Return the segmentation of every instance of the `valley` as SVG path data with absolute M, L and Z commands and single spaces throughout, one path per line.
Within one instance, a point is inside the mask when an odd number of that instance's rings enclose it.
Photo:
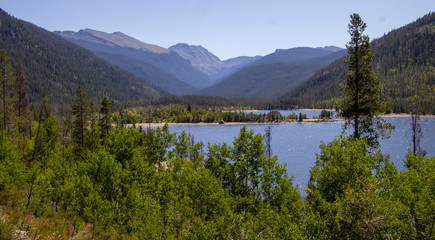
M 335 4 L 293 2 L 290 7 L 286 1 L 250 2 L 249 6 L 238 2 L 170 1 L 163 2 L 60 2 L 37 5 L 33 2 L 12 1 L 7 4 L 27 11 L 25 17 L 35 15 L 57 26 L 58 22 L 71 21 L 76 31 L 50 31 L 0 10 L 0 239 L 344 239 L 433 239 L 435 231 L 435 57 L 435 13 L 431 12 L 372 41 L 365 31 L 367 24 L 357 12 L 333 25 L 344 10 Z M 211 36 L 208 43 L 217 42 L 235 51 L 244 46 L 257 50 L 252 41 L 261 38 L 263 45 L 272 45 L 270 35 L 283 40 L 280 48 L 265 54 L 221 59 L 195 40 L 204 35 Z M 309 33 L 320 33 L 322 42 L 339 35 L 332 26 L 340 29 L 347 26 L 350 39 L 345 49 L 336 46 L 308 47 L 291 44 L 293 38 L 310 42 Z M 148 35 L 140 40 L 119 31 L 103 32 L 114 27 L 124 26 L 129 33 L 137 29 Z M 153 37 L 155 33 L 168 47 L 146 42 Z M 379 26 L 395 20 L 375 15 Z M 297 16 L 291 21 L 282 21 L 288 16 Z M 236 35 L 245 40 L 239 46 Z M 298 3 L 311 11 L 298 9 Z M 178 38 L 168 45 L 167 38 Z M 402 3 L 395 6 L 394 13 L 400 9 Z

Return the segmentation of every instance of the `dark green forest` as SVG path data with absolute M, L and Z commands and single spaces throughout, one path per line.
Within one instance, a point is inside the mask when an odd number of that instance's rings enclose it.
M 373 69 L 377 74 L 382 85 L 383 91 L 382 99 L 389 103 L 389 107 L 388 112 L 400 113 L 408 113 L 412 112 L 415 105 L 420 106 L 419 111 L 425 114 L 435 114 L 435 51 L 434 47 L 435 27 L 435 13 L 430 13 L 408 25 L 392 31 L 380 38 L 372 41 L 372 51 L 374 55 Z M 283 96 L 281 100 L 282 105 L 292 105 L 296 107 L 315 108 L 335 108 L 337 105 L 337 100 L 339 96 L 339 83 L 345 79 L 347 67 L 343 57 L 317 73 L 307 81 L 302 84 Z
M 3 82 L 0 117 L 0 239 L 236 239 L 435 239 L 435 209 L 435 157 L 429 158 L 411 152 L 403 158 L 408 171 L 402 172 L 378 149 L 370 148 L 366 138 L 357 139 L 337 135 L 334 141 L 322 144 L 316 163 L 311 169 L 308 185 L 303 196 L 286 171 L 287 167 L 279 163 L 277 157 L 268 155 L 268 139 L 243 127 L 231 145 L 195 143 L 194 138 L 183 132 L 177 136 L 170 132 L 167 125 L 156 129 L 126 128 L 122 125 L 114 124 L 110 100 L 105 97 L 97 107 L 80 85 L 76 90 L 68 114 L 54 116 L 46 96 L 41 103 L 31 109 L 28 101 L 25 76 L 18 66 L 14 72 L 6 53 L 2 51 L 1 58 Z
M 11 58 L 13 67 L 21 60 L 27 78 L 30 91 L 29 97 L 31 102 L 41 102 L 43 93 L 47 94 L 49 102 L 59 105 L 68 105 L 71 101 L 78 84 L 83 85 L 95 101 L 109 95 L 114 104 L 139 104 L 169 94 L 126 71 L 114 66 L 98 57 L 91 52 L 60 38 L 56 35 L 32 24 L 15 18 L 0 9 L 0 48 L 5 50 Z
M 113 119 L 118 124 L 126 124 L 147 123 L 218 123 L 222 121 L 224 123 L 228 122 L 232 123 L 236 122 L 251 123 L 273 123 L 294 122 L 298 120 L 299 116 L 295 113 L 291 114 L 288 116 L 284 116 L 278 111 L 271 111 L 267 113 L 260 114 L 248 111 L 248 112 L 243 111 L 245 108 L 204 107 L 189 105 L 177 105 L 153 106 L 123 109 L 113 113 Z M 330 119 L 333 117 L 332 112 L 324 110 L 317 118 L 318 121 Z M 306 114 L 301 114 L 302 120 L 307 118 Z

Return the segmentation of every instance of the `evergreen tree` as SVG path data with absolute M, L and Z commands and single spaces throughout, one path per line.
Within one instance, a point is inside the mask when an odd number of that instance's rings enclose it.
M 51 117 L 51 109 L 49 104 L 48 103 L 48 98 L 46 94 L 44 92 L 43 96 L 43 100 L 40 107 L 40 110 L 38 118 L 38 126 L 35 139 L 34 148 L 32 157 L 32 161 L 36 160 L 38 156 L 39 149 L 41 148 L 41 145 L 43 145 L 41 135 L 41 129 L 46 120 Z
M 188 112 L 191 112 L 192 111 L 191 106 L 192 105 L 188 104 L 187 109 Z
M 380 101 L 380 95 L 382 90 L 377 77 L 371 68 L 373 56 L 371 49 L 370 41 L 368 36 L 363 34 L 366 27 L 366 23 L 362 21 L 361 17 L 356 13 L 351 16 L 351 21 L 348 27 L 348 31 L 352 38 L 347 46 L 349 55 L 346 61 L 348 68 L 346 79 L 341 85 L 342 95 L 340 101 L 340 108 L 341 114 L 346 120 L 345 129 L 347 129 L 350 125 L 353 129 L 352 137 L 356 139 L 367 137 L 370 146 L 374 146 L 378 145 L 377 139 L 379 135 L 383 135 L 385 129 L 392 128 L 381 119 L 377 117 L 385 109 L 385 105 Z
M 79 85 L 73 103 L 72 109 L 74 117 L 73 128 L 73 139 L 75 146 L 76 151 L 80 152 L 86 147 L 86 142 L 85 138 L 86 134 L 89 129 L 90 107 L 90 103 L 81 85 Z
M 12 114 L 11 103 L 13 102 L 14 92 L 13 93 L 14 77 L 11 66 L 10 59 L 5 50 L 0 49 L 0 78 L 1 86 L 0 90 L 1 96 L 0 102 L 1 101 L 0 109 L 1 129 L 11 131 L 10 121 L 11 123 Z
M 272 157 L 271 143 L 272 137 L 271 130 L 272 132 L 272 127 L 269 125 L 265 130 L 264 140 L 266 149 L 266 157 Z
M 411 127 L 412 135 L 411 139 L 412 143 L 412 151 L 414 155 L 418 154 L 420 156 L 424 157 L 426 154 L 426 150 L 422 147 L 420 145 L 421 139 L 423 138 L 423 134 L 422 129 L 420 123 L 420 116 L 421 114 L 417 106 L 414 106 L 412 110 L 411 121 Z
M 24 74 L 24 72 L 23 67 L 21 62 L 19 62 L 16 66 L 16 70 L 17 78 L 15 84 L 15 91 L 16 89 L 18 100 L 17 98 L 16 108 L 17 114 L 19 121 L 19 131 L 20 133 L 25 132 L 30 129 L 30 125 L 31 119 L 30 121 L 29 99 L 27 94 L 29 90 L 29 89 L 27 85 L 27 80 Z
M 101 128 L 101 138 L 103 142 L 103 144 L 107 145 L 108 135 L 109 133 L 112 128 L 112 123 L 111 104 L 108 98 L 105 96 L 102 101 L 101 103 L 100 114 L 102 115 L 100 119 L 99 120 L 99 125 Z
M 303 121 L 303 117 L 301 113 L 299 113 L 298 122 L 302 122 Z

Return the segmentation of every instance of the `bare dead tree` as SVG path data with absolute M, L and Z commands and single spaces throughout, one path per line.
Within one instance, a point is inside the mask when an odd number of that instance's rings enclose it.
M 411 141 L 413 154 L 416 155 L 425 156 L 427 152 L 424 148 L 420 146 L 421 139 L 423 138 L 423 134 L 420 122 L 421 120 L 421 111 L 420 111 L 417 103 L 414 103 L 412 107 L 411 118 L 411 129 L 410 129 L 412 134 Z
M 265 132 L 266 132 L 264 136 L 264 140 L 266 149 L 266 157 L 272 157 L 271 143 L 272 137 L 271 130 L 272 132 L 272 127 L 270 124 L 267 128 L 266 126 Z

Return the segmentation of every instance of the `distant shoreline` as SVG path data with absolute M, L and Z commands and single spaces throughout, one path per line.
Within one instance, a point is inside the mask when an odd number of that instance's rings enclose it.
M 228 125 L 266 125 L 289 124 L 293 124 L 314 123 L 337 122 L 342 122 L 345 120 L 337 119 L 329 119 L 325 120 L 319 119 L 305 119 L 301 122 L 299 122 L 295 120 L 293 121 L 268 122 L 225 122 L 224 124 L 220 124 L 216 122 L 210 123 L 205 122 L 193 123 L 168 123 L 167 122 L 168 126 L 208 126 L 219 125 L 223 126 Z M 135 126 L 138 127 L 161 127 L 165 125 L 166 123 L 136 123 Z M 126 127 L 132 127 L 133 124 L 126 124 Z
M 210 122 L 187 123 L 172 123 L 174 122 L 166 123 L 162 122 L 160 123 L 136 123 L 135 126 L 138 127 L 162 127 L 166 124 L 169 126 L 204 126 L 223 125 L 221 126 L 230 125 L 255 125 L 288 124 L 292 124 L 315 123 L 325 123 L 340 122 L 344 122 L 344 120 L 335 118 L 333 119 L 325 119 L 327 120 L 319 119 L 304 119 L 301 123 L 296 120 L 288 120 L 276 122 L 226 122 L 223 124 L 219 124 L 218 122 L 208 123 Z M 393 113 L 381 115 L 381 117 L 389 118 L 390 117 L 410 117 L 413 115 L 409 114 L 402 113 L 400 114 Z M 320 111 L 324 110 L 331 111 L 336 111 L 333 109 L 297 109 L 294 111 Z M 430 118 L 435 117 L 435 115 L 419 115 L 423 118 L 427 117 Z M 238 110 L 243 112 L 250 111 L 263 111 L 261 110 L 254 109 L 252 110 Z M 133 124 L 126 124 L 126 127 L 132 127 Z
M 391 114 L 386 114 L 381 116 L 384 117 L 410 117 L 413 115 L 409 114 L 404 114 L 406 113 L 398 114 L 393 113 Z M 426 118 L 424 117 L 430 118 L 435 117 L 435 115 L 420 115 L 421 118 Z
M 323 123 L 342 122 L 345 120 L 341 119 L 328 119 L 324 120 L 320 119 L 304 119 L 301 123 L 296 120 L 291 120 L 275 122 L 225 122 L 224 124 L 220 124 L 217 122 L 210 123 L 206 122 L 192 123 L 167 123 L 169 127 L 170 126 L 204 126 L 223 125 L 221 126 L 230 125 L 260 125 L 283 124 L 292 124 L 315 123 Z M 163 127 L 166 123 L 162 122 L 163 123 L 136 123 L 135 126 L 138 127 Z M 386 118 L 393 117 L 411 117 L 411 114 L 386 114 L 381 116 Z M 426 117 L 430 118 L 435 117 L 435 115 L 421 115 L 420 117 L 424 118 Z M 132 127 L 133 124 L 126 124 L 126 127 Z M 309 109 L 312 110 L 314 109 Z

